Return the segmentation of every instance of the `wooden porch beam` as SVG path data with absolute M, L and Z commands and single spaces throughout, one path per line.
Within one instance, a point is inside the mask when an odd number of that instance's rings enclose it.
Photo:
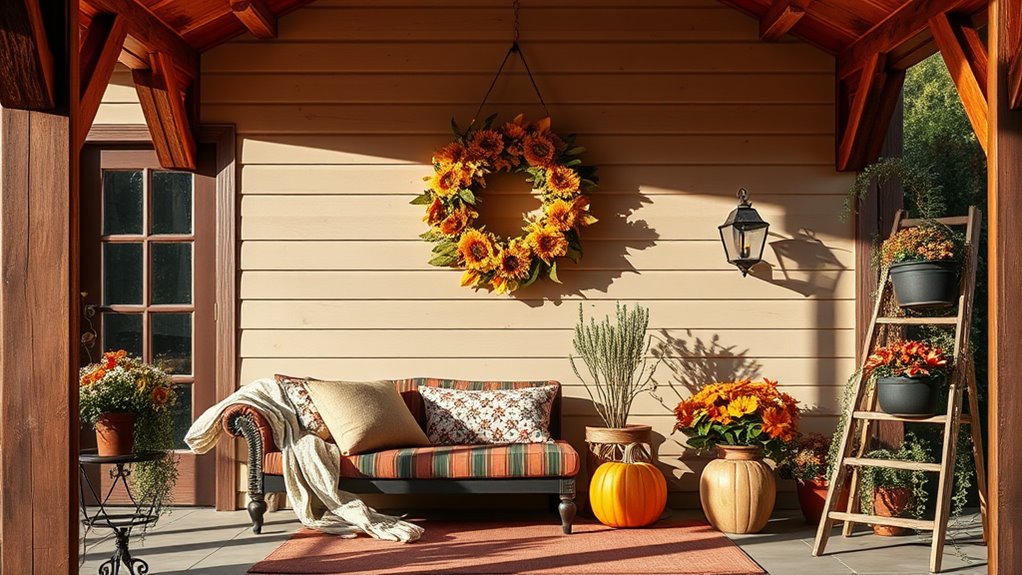
M 842 80 L 847 80 L 864 68 L 873 54 L 880 53 L 891 53 L 918 35 L 926 32 L 929 20 L 938 15 L 955 10 L 961 7 L 973 7 L 977 2 L 970 0 L 909 0 L 838 55 L 837 62 L 837 77 Z M 897 62 L 892 59 L 887 63 L 890 68 L 903 69 L 916 62 Z
M 151 57 L 150 70 L 132 70 L 134 82 L 146 122 L 151 134 L 155 151 L 162 167 L 169 169 L 196 170 L 196 144 L 187 107 L 185 103 L 187 86 L 179 75 L 169 55 L 155 52 Z
M 760 21 L 760 39 L 767 41 L 777 40 L 789 32 L 801 19 L 805 15 L 811 0 L 774 0 L 770 8 Z
M 988 105 L 986 92 L 988 59 L 986 50 L 981 41 L 977 30 L 968 23 L 944 13 L 930 18 L 929 25 L 937 45 L 954 82 L 967 115 L 982 148 L 987 151 L 989 138 Z
M 1010 109 L 1015 110 L 1022 109 L 1022 48 L 1011 60 L 1008 74 L 1009 90 L 1009 105 Z
M 121 52 L 127 33 L 124 17 L 112 14 L 98 14 L 93 17 L 85 36 L 80 52 L 81 78 L 81 111 L 77 128 L 76 146 L 80 148 L 83 144 L 100 106 L 101 101 Z
M 177 68 L 179 73 L 190 80 L 198 77 L 199 53 L 175 31 L 140 4 L 132 0 L 88 0 L 88 2 L 101 12 L 117 14 L 125 19 L 128 34 L 120 59 L 121 63 L 134 70 L 150 68 L 150 54 L 162 53 L 170 57 Z
M 277 38 L 277 16 L 260 0 L 230 0 L 230 5 L 233 13 L 239 20 L 256 38 L 265 40 Z
M 55 107 L 54 62 L 39 4 L 36 0 L 4 0 L 0 5 L 0 105 L 9 108 L 36 110 L 47 110 Z
M 843 126 L 838 143 L 836 158 L 836 166 L 839 171 L 855 170 L 862 167 L 865 163 L 876 118 L 877 108 L 882 100 L 885 85 L 888 79 L 885 71 L 886 55 L 880 53 L 871 55 L 862 71 L 858 86 L 852 94 L 846 118 L 839 118 L 839 125 Z M 879 138 L 882 142 L 883 132 Z
M 988 362 L 990 502 L 988 507 L 991 532 L 989 536 L 988 571 L 991 575 L 1007 575 L 1017 573 L 1022 562 L 1022 523 L 1018 519 L 1022 510 L 1022 467 L 1018 463 L 1022 442 L 1022 397 L 1015 383 L 1022 368 L 1022 321 L 1022 259 L 1018 247 L 1022 239 L 1022 206 L 1017 197 L 1022 185 L 1022 111 L 1010 109 L 1011 92 L 1010 71 L 1014 59 L 1022 48 L 1022 3 L 1017 0 L 991 0 L 988 29 L 990 93 L 990 140 L 988 152 Z

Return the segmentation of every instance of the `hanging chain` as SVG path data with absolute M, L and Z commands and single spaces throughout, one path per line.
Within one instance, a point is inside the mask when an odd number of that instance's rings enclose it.
M 519 16 L 520 0 L 513 0 L 512 6 L 513 16 L 513 42 L 515 45 L 519 41 L 520 33 L 520 23 Z

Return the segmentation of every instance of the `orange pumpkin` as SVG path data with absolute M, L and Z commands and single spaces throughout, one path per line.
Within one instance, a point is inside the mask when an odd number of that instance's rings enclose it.
M 667 499 L 667 487 L 665 478 L 658 468 L 649 463 L 635 461 L 632 453 L 639 444 L 631 444 L 626 447 L 622 462 L 607 462 L 598 467 L 593 475 L 590 486 L 590 503 L 595 516 L 601 523 L 613 527 L 642 527 L 653 523 L 658 520 L 665 508 Z

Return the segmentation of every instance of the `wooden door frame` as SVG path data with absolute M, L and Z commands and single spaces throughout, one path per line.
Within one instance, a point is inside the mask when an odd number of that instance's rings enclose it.
M 208 143 L 216 145 L 216 230 L 215 235 L 216 283 L 214 299 L 215 340 L 216 346 L 215 372 L 216 376 L 215 393 L 216 402 L 224 399 L 236 390 L 238 367 L 238 327 L 237 215 L 235 127 L 231 125 L 200 126 L 198 137 L 199 143 Z M 234 441 L 220 441 L 215 450 L 215 506 L 218 511 L 236 510 L 237 472 Z M 152 144 L 147 125 L 101 125 L 92 126 L 86 140 L 86 144 Z

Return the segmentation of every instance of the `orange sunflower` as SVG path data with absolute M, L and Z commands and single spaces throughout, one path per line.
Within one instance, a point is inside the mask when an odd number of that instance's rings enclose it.
M 443 219 L 438 226 L 441 233 L 445 235 L 454 235 L 459 233 L 467 226 L 469 221 L 478 215 L 476 212 L 470 210 L 463 204 L 459 209 L 452 212 Z
M 525 136 L 523 152 L 526 160 L 530 166 L 537 167 L 548 167 L 552 164 L 555 153 L 555 146 L 549 134 L 545 133 L 537 133 Z
M 440 166 L 431 177 L 428 177 L 429 187 L 435 194 L 441 197 L 448 197 L 452 195 L 462 188 L 467 186 L 471 183 L 472 177 L 471 172 L 464 163 L 460 163 L 445 164 Z
M 561 256 L 566 255 L 568 247 L 568 243 L 567 239 L 561 231 L 551 225 L 543 225 L 537 222 L 530 225 L 528 229 L 528 233 L 525 239 L 528 244 L 536 255 L 546 263 L 550 263 L 555 258 Z
M 462 144 L 457 142 L 453 142 L 434 152 L 432 159 L 434 164 L 451 164 L 462 163 L 466 161 L 468 157 L 468 149 Z
M 497 264 L 494 244 L 490 236 L 478 230 L 471 228 L 464 232 L 458 243 L 458 250 L 465 263 L 465 267 L 471 271 L 480 271 L 487 272 L 493 270 Z
M 446 209 L 440 198 L 434 198 L 431 204 L 428 206 L 426 216 L 424 216 L 423 221 L 427 222 L 430 226 L 435 226 L 447 217 Z
M 556 166 L 548 170 L 547 175 L 547 190 L 552 194 L 562 197 L 569 197 L 573 196 L 579 192 L 581 183 L 581 178 L 575 171 L 568 167 L 564 166 Z
M 529 277 L 532 261 L 532 253 L 529 247 L 520 239 L 516 238 L 511 240 L 508 246 L 500 251 L 497 257 L 498 263 L 496 276 L 493 281 L 494 290 L 499 294 L 508 293 L 517 289 L 520 281 Z
M 594 223 L 598 220 L 588 213 L 589 205 L 589 199 L 584 196 L 580 196 L 572 201 L 557 199 L 544 205 L 544 211 L 550 225 L 560 230 L 565 231 Z
M 504 142 L 500 133 L 494 130 L 481 130 L 472 134 L 470 140 L 469 153 L 470 157 L 482 159 L 491 162 L 498 159 L 504 149 Z

